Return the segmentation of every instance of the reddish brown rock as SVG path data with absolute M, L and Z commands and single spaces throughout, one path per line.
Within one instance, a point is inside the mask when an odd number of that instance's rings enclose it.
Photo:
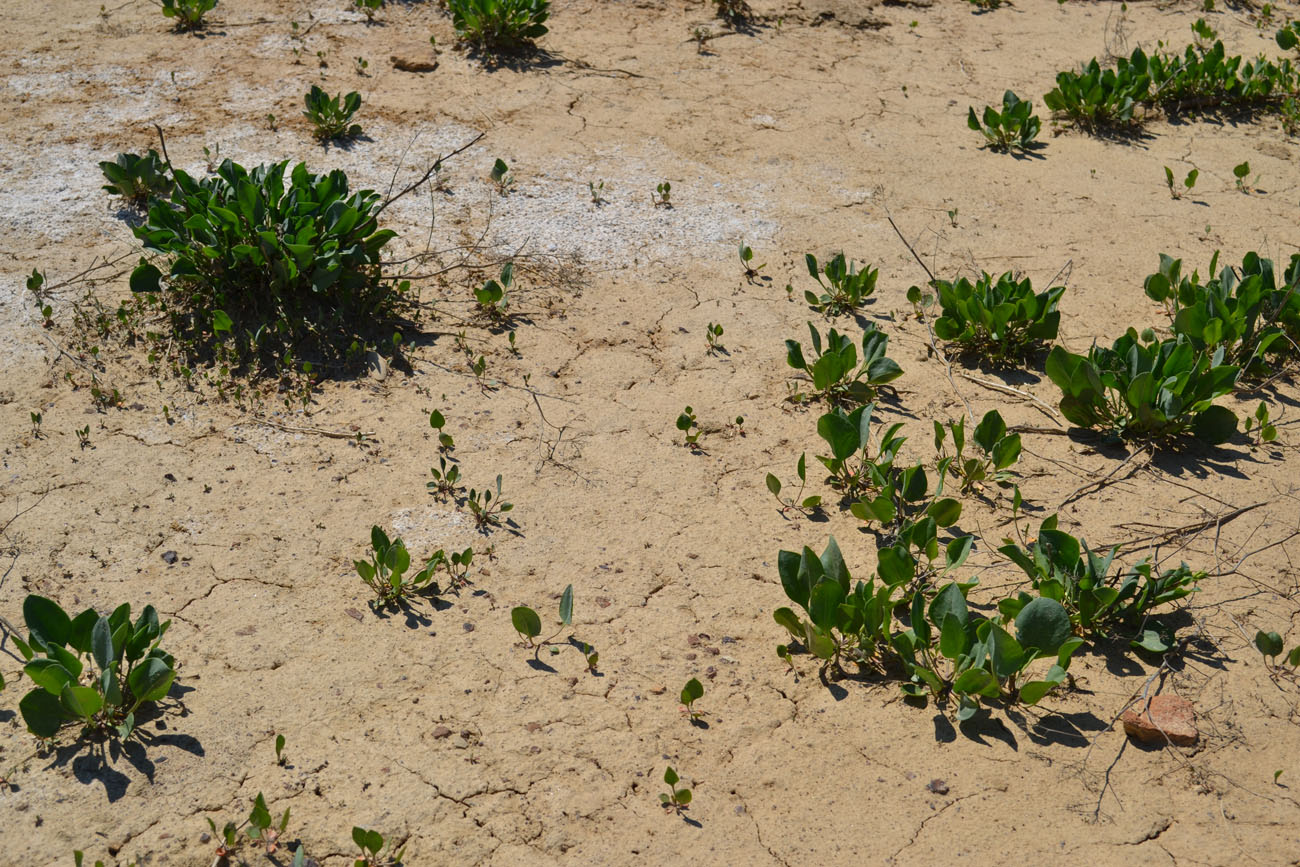
M 402 71 L 420 73 L 432 72 L 437 68 L 438 62 L 429 44 L 413 43 L 405 45 L 398 46 L 390 57 L 390 61 L 395 69 Z
M 1127 735 L 1142 742 L 1159 744 L 1172 743 L 1179 746 L 1192 746 L 1197 742 L 1198 736 L 1193 705 L 1188 701 L 1172 694 L 1162 694 L 1151 698 L 1146 706 L 1140 701 L 1122 714 L 1121 719 Z

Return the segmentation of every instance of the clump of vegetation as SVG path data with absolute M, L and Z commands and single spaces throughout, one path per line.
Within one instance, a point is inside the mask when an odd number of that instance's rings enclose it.
M 228 822 L 219 830 L 213 818 L 207 819 L 211 832 L 218 840 L 216 854 L 219 864 L 228 864 L 231 856 L 236 854 L 243 843 L 247 842 L 263 850 L 268 857 L 273 856 L 278 849 L 279 839 L 286 831 L 290 816 L 290 808 L 286 808 L 278 823 L 274 822 L 263 794 L 259 791 L 249 815 L 242 823 Z M 305 854 L 300 844 L 293 864 L 301 864 Z
M 1147 277 L 1143 286 L 1148 297 L 1164 306 L 1174 334 L 1187 338 L 1197 350 L 1211 352 L 1222 349 L 1226 359 L 1239 367 L 1245 377 L 1265 377 L 1300 354 L 1300 254 L 1294 254 L 1284 271 L 1253 251 L 1246 254 L 1240 266 L 1218 268 L 1218 252 L 1212 258 L 1207 281 L 1194 271 L 1189 277 L 1182 273 L 1182 261 L 1161 253 L 1159 271 Z
M 1206 573 L 1191 570 L 1185 563 L 1173 568 L 1157 571 L 1148 558 L 1129 568 L 1111 569 L 1119 548 L 1115 546 L 1105 555 L 1096 554 L 1081 540 L 1057 528 L 1057 515 L 1045 518 L 1034 540 L 1026 548 L 1009 542 L 998 550 L 1024 570 L 1037 594 L 1063 604 L 1075 633 L 1094 640 L 1120 638 L 1131 641 L 1133 646 L 1161 653 L 1173 646 L 1171 632 L 1150 616 L 1154 609 L 1188 596 Z M 999 610 L 1007 620 L 1015 618 L 1032 597 L 1023 593 L 999 603 Z
M 333 364 L 359 362 L 368 339 L 372 339 L 405 308 L 408 284 L 382 278 L 380 253 L 396 233 L 378 228 L 377 218 L 384 206 L 373 190 L 349 191 L 347 176 L 341 170 L 315 176 L 302 163 L 290 170 L 287 161 L 259 166 L 250 171 L 226 159 L 214 175 L 197 180 L 176 169 L 176 188 L 169 199 L 155 201 L 144 224 L 133 230 L 146 249 L 165 258 L 166 277 L 156 264 L 142 259 L 130 277 L 132 291 L 146 293 L 150 304 L 167 318 L 182 357 L 240 367 L 249 364 L 276 374 L 293 367 L 298 353 L 314 353 Z
M 968 107 L 968 128 L 983 134 L 988 149 L 1001 152 L 1026 151 L 1036 146 L 1036 139 L 1041 127 L 1041 119 L 1032 113 L 1032 102 L 1018 98 L 1014 92 L 1007 90 L 1003 96 L 1001 112 L 992 106 L 985 106 L 981 118 L 977 116 L 974 107 Z
M 474 290 L 475 305 L 478 312 L 493 322 L 502 323 L 509 319 L 509 293 L 513 280 L 513 262 L 507 262 L 501 270 L 499 280 L 488 279 L 482 287 Z
M 495 494 L 491 488 L 485 487 L 480 491 L 472 488 L 464 501 L 474 517 L 479 528 L 486 531 L 490 527 L 500 526 L 503 515 L 513 510 L 513 504 L 502 499 L 502 475 L 498 474 L 495 481 Z
M 733 25 L 733 26 L 743 24 L 752 20 L 753 12 L 746 0 L 714 0 L 717 12 L 717 17 Z
M 303 113 L 313 125 L 316 138 L 322 141 L 328 141 L 355 137 L 362 134 L 362 127 L 358 124 L 352 123 L 352 119 L 361 105 L 361 96 L 355 91 L 345 94 L 339 94 L 332 97 L 317 85 L 313 85 L 311 89 L 305 96 L 305 109 Z
M 175 19 L 177 30 L 193 30 L 202 28 L 205 24 L 203 17 L 217 5 L 218 0 L 161 0 L 161 10 L 164 17 Z
M 947 474 L 959 482 L 963 493 L 975 490 L 986 482 L 1008 486 L 1013 476 L 1009 468 L 1018 461 L 1022 448 L 1020 435 L 1009 431 L 998 410 L 989 410 L 973 430 L 971 440 L 976 448 L 968 452 L 966 448 L 967 443 L 966 418 L 944 425 L 934 420 L 935 448 L 940 454 L 937 465 L 940 476 Z M 954 455 L 946 455 L 946 444 L 950 438 L 953 444 Z
M 354 567 L 361 578 L 376 595 L 370 602 L 372 609 L 400 606 L 416 593 L 425 592 L 439 593 L 439 589 L 434 580 L 440 570 L 449 575 L 451 589 L 465 584 L 474 553 L 472 548 L 449 554 L 443 549 L 438 549 L 418 572 L 408 578 L 406 574 L 411 565 L 411 557 L 401 537 L 391 540 L 379 526 L 372 526 L 370 561 L 354 560 Z
M 680 780 L 676 771 L 671 766 L 666 769 L 664 776 L 664 781 L 669 787 L 669 792 L 659 794 L 661 803 L 666 809 L 670 809 L 678 813 L 686 809 L 692 800 L 692 791 L 688 788 L 675 788 Z
M 665 180 L 657 185 L 651 195 L 651 199 L 653 207 L 662 207 L 668 209 L 672 208 L 671 199 L 671 185 L 669 181 Z
M 774 474 L 769 472 L 765 480 L 766 486 L 781 506 L 781 510 L 783 514 L 792 509 L 807 514 L 817 509 L 821 506 L 822 499 L 820 495 L 803 496 L 807 479 L 806 452 L 801 454 L 796 466 L 796 474 L 800 482 L 799 492 L 792 497 L 783 498 L 781 494 L 783 487 L 781 480 Z
M 1237 420 L 1233 411 L 1212 402 L 1233 390 L 1240 368 L 1225 361 L 1225 349 L 1221 346 L 1211 353 L 1197 349 L 1189 338 L 1181 336 L 1160 341 L 1150 331 L 1140 336 L 1132 329 L 1109 348 L 1093 346 L 1087 355 L 1076 355 L 1057 345 L 1049 354 L 1044 372 L 1063 392 L 1059 407 L 1066 419 L 1081 427 L 1098 428 L 1117 436 L 1157 443 L 1190 434 L 1208 444 L 1224 443 L 1236 432 Z
M 354 5 L 363 12 L 368 22 L 372 22 L 376 14 L 383 5 L 384 0 L 354 0 Z
M 1285 651 L 1284 639 L 1280 634 L 1274 631 L 1268 631 L 1258 630 L 1254 640 L 1256 647 L 1266 659 L 1272 659 L 1272 667 L 1277 667 L 1277 659 L 1282 656 Z M 1293 669 L 1300 668 L 1300 645 L 1296 645 L 1285 655 L 1286 664 Z
M 150 149 L 147 154 L 121 153 L 112 161 L 99 162 L 99 166 L 108 183 L 102 188 L 110 193 L 118 195 L 134 206 L 144 206 L 152 199 L 166 196 L 171 192 L 173 185 L 169 167 L 154 149 Z
M 126 741 L 135 731 L 135 714 L 143 705 L 161 700 L 167 694 L 175 677 L 174 658 L 158 647 L 171 621 L 160 622 L 154 606 L 146 606 L 133 624 L 129 604 L 122 604 L 106 617 L 89 608 L 72 618 L 54 600 L 31 594 L 23 602 L 23 614 L 29 633 L 25 641 L 14 635 L 15 644 L 27 663 L 23 670 L 36 686 L 18 704 L 29 731 L 41 738 L 53 738 L 67 723 L 81 723 L 83 734 L 114 735 Z
M 808 271 L 823 290 L 821 294 L 811 291 L 805 291 L 805 299 L 810 307 L 829 316 L 834 316 L 851 313 L 863 303 L 865 299 L 874 293 L 879 271 L 866 265 L 860 272 L 852 261 L 846 261 L 844 253 L 839 253 L 822 268 L 814 255 L 806 253 L 805 260 Z
M 1199 176 L 1199 169 L 1191 168 L 1181 183 L 1181 187 L 1176 185 L 1174 172 L 1167 166 L 1163 166 L 1166 182 L 1171 198 L 1178 200 L 1184 195 L 1191 192 L 1195 185 Z
M 572 625 L 574 593 L 571 583 L 565 589 L 561 595 L 559 606 L 560 629 L 547 638 L 540 638 L 542 631 L 542 625 L 540 617 L 535 610 L 527 606 L 516 606 L 511 611 L 511 622 L 528 648 L 534 649 L 534 659 L 543 647 L 550 647 L 552 655 L 560 652 L 559 642 L 555 641 L 559 634 Z M 566 643 L 581 652 L 589 670 L 595 674 L 600 655 L 587 643 L 576 641 L 571 634 Z
M 870 324 L 861 337 L 861 356 L 857 347 L 850 338 L 831 327 L 823 345 L 823 337 L 810 321 L 809 328 L 813 359 L 811 363 L 807 361 L 800 342 L 790 339 L 785 340 L 788 366 L 806 375 L 812 388 L 810 392 L 794 392 L 791 398 L 800 401 L 817 397 L 836 407 L 864 403 L 874 398 L 879 387 L 898 378 L 903 372 L 897 363 L 887 356 L 889 337 Z
M 384 855 L 385 837 L 377 831 L 354 826 L 352 830 L 352 839 L 361 851 L 361 857 L 355 860 L 354 867 L 402 867 L 405 846 L 394 849 L 396 841 L 389 842 L 389 852 Z
M 974 283 L 963 277 L 953 282 L 935 280 L 934 285 L 942 312 L 934 324 L 935 336 L 953 344 L 961 353 L 991 364 L 1001 366 L 1021 361 L 1057 337 L 1060 319 L 1058 305 L 1066 287 L 1054 287 L 1039 293 L 1034 293 L 1030 279 L 1016 280 L 1010 271 L 996 278 L 984 272 Z
M 703 713 L 695 710 L 694 703 L 704 695 L 704 687 L 697 678 L 691 678 L 684 686 L 681 692 L 680 697 L 684 712 L 688 714 L 689 718 L 693 722 L 701 718 Z
M 544 23 L 549 18 L 549 0 L 447 0 L 447 7 L 451 13 L 454 27 L 461 41 L 487 53 L 499 53 L 517 51 L 530 47 L 534 41 L 549 32 Z

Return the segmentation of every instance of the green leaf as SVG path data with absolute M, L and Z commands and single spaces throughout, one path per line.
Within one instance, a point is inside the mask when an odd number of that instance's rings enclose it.
M 233 327 L 233 321 L 225 311 L 217 309 L 213 313 L 213 327 L 214 333 L 229 333 Z
M 1255 645 L 1262 655 L 1269 657 L 1276 657 L 1282 654 L 1284 649 L 1283 639 L 1276 631 L 1265 632 L 1261 630 L 1257 632 L 1254 641 Z
M 65 687 L 76 682 L 76 677 L 57 660 L 48 658 L 38 658 L 24 666 L 24 671 L 37 686 L 57 697 Z
M 773 474 L 769 472 L 766 477 L 766 485 L 768 490 L 775 496 L 779 496 L 782 486 L 780 479 Z
M 691 678 L 685 685 L 680 696 L 682 704 L 689 705 L 703 696 L 705 690 L 699 680 L 695 678 Z
M 1193 423 L 1193 432 L 1197 438 L 1210 445 L 1217 445 L 1226 442 L 1235 434 L 1237 427 L 1237 419 L 1234 413 L 1224 406 L 1213 405 L 1197 415 Z
M 1022 703 L 1031 706 L 1036 704 L 1053 689 L 1060 684 L 1052 680 L 1026 682 L 1019 688 L 1019 698 Z
M 948 584 L 939 590 L 930 605 L 928 615 L 931 622 L 941 629 L 947 617 L 954 617 L 963 630 L 969 621 L 969 612 L 966 600 L 959 585 L 954 582 Z
M 572 622 L 573 596 L 573 587 L 570 583 L 563 591 L 559 605 L 559 614 L 561 622 L 568 627 Z
M 804 628 L 802 623 L 792 610 L 787 607 L 780 607 L 774 611 L 774 621 L 785 628 L 797 640 L 802 640 L 804 636 Z
M 89 723 L 93 717 L 103 706 L 103 701 L 98 691 L 91 687 L 70 685 L 65 687 L 60 695 L 60 703 L 68 713 Z
M 162 275 L 159 269 L 142 258 L 137 266 L 132 272 L 129 279 L 129 287 L 132 292 L 155 293 L 160 291 L 160 282 Z
M 665 783 L 670 786 L 675 786 L 680 780 L 677 773 L 670 765 L 666 770 L 663 778 Z
M 164 660 L 151 656 L 135 667 L 128 676 L 127 683 L 136 700 L 136 706 L 147 701 L 158 701 L 167 694 L 175 676 L 175 671 Z
M 541 632 L 542 626 L 540 618 L 534 610 L 526 606 L 517 606 L 511 610 L 511 620 L 514 627 L 521 635 L 528 639 L 536 638 Z
M 59 605 L 50 599 L 33 594 L 26 597 L 23 604 L 23 613 L 26 624 L 31 633 L 45 642 L 61 646 L 68 644 L 72 627 L 71 620 Z
M 1046 655 L 1055 654 L 1063 643 L 1070 637 L 1072 627 L 1068 613 L 1061 603 L 1052 599 L 1040 597 L 1032 600 L 1021 609 L 1015 620 L 1016 631 L 1021 645 L 1034 648 Z
M 95 661 L 101 671 L 108 668 L 111 663 L 117 658 L 114 648 L 111 629 L 107 618 L 98 618 L 95 622 L 92 630 L 91 647 Z
M 1019 673 L 1029 660 L 1022 645 L 1005 630 L 994 624 L 990 630 L 989 647 L 993 670 L 997 677 L 1005 679 Z
M 968 695 L 985 694 L 989 689 L 997 690 L 997 681 L 993 674 L 984 668 L 973 668 L 967 670 L 957 677 L 953 684 L 953 690 L 959 694 Z
M 943 498 L 931 503 L 926 511 L 929 516 L 934 518 L 937 525 L 941 527 L 949 527 L 955 524 L 960 518 L 962 507 L 960 502 L 953 498 Z
M 53 737 L 67 720 L 67 715 L 58 697 L 42 689 L 34 689 L 27 693 L 19 704 L 19 709 L 29 731 L 34 735 L 41 738 Z

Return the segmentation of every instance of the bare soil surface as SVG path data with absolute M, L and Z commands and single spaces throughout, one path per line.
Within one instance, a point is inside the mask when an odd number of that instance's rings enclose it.
M 71 610 L 152 604 L 173 623 L 164 645 L 179 661 L 177 686 L 127 749 L 74 738 L 42 749 L 17 714 L 27 683 L 11 641 L 0 656 L 0 865 L 70 864 L 74 848 L 112 864 L 211 864 L 207 821 L 243 820 L 259 791 L 319 865 L 352 864 L 354 824 L 406 842 L 406 864 L 632 863 L 765 864 L 1300 864 L 1300 687 L 1267 667 L 1251 641 L 1260 628 L 1300 644 L 1294 381 L 1225 401 L 1242 416 L 1265 398 L 1279 421 L 1280 441 L 1140 455 L 1066 429 L 1042 368 L 999 373 L 943 364 L 904 295 L 928 277 L 887 221 L 889 215 L 935 275 L 1023 272 L 1040 288 L 1065 283 L 1061 343 L 1075 351 L 1166 320 L 1141 289 L 1163 251 L 1203 270 L 1216 249 L 1230 262 L 1253 250 L 1283 262 L 1296 250 L 1297 147 L 1270 118 L 1156 120 L 1125 141 L 1043 129 L 1044 147 L 1021 159 L 985 151 L 964 117 L 1012 89 L 1041 107 L 1057 71 L 1138 46 L 1185 45 L 1201 3 L 1022 1 L 982 15 L 964 1 L 758 0 L 754 25 L 733 33 L 704 2 L 557 0 L 538 57 L 492 68 L 458 49 L 449 18 L 431 2 L 390 2 L 372 26 L 343 0 L 222 0 L 201 35 L 176 34 L 153 3 L 9 0 L 0 62 L 0 615 L 17 624 L 26 594 L 49 595 Z M 845 330 L 877 322 L 905 373 L 880 415 L 907 424 L 909 456 L 929 455 L 931 422 L 994 409 L 1027 430 L 1018 474 L 1033 525 L 1059 508 L 1061 526 L 1094 543 L 1212 573 L 1172 618 L 1183 650 L 1163 665 L 1114 646 L 1078 656 L 1071 689 L 958 724 L 952 706 L 905 704 L 892 682 L 822 678 L 810 656 L 779 661 L 777 552 L 837 539 L 857 577 L 875 568 L 875 540 L 810 470 L 809 490 L 833 503 L 818 520 L 781 512 L 763 484 L 768 471 L 790 483 L 799 453 L 818 454 L 817 409 L 791 405 L 783 339 L 807 337 L 805 255 L 840 252 L 880 268 L 878 291 Z M 399 188 L 482 131 L 485 137 L 445 165 L 445 190 L 410 195 L 385 213 L 394 258 L 441 249 L 450 272 L 414 282 L 435 312 L 386 376 L 324 379 L 306 408 L 275 396 L 240 406 L 147 367 L 142 351 L 108 341 L 89 358 L 73 322 L 86 282 L 55 291 L 53 328 L 44 328 L 22 281 L 36 267 L 57 284 L 100 262 L 92 289 L 112 309 L 139 254 L 127 211 L 104 191 L 96 162 L 157 146 L 156 123 L 177 166 L 202 174 L 205 148 L 247 166 L 282 158 L 347 171 L 356 187 Z M 353 569 L 376 523 L 403 537 L 417 559 L 440 547 L 476 549 L 469 588 L 377 615 Z M 971 600 L 990 604 L 1024 582 L 995 548 L 1013 532 L 1008 495 L 994 487 L 961 517 L 977 544 L 962 577 L 980 576 Z M 438 447 L 427 417 L 443 411 L 467 486 L 503 481 L 510 523 L 481 534 L 467 511 L 425 492 Z M 1116 719 L 1144 691 L 1192 700 L 1201 740 L 1189 749 L 1129 743 Z M 566 584 L 576 595 L 574 634 L 601 654 L 594 675 L 573 650 L 535 655 L 519 646 L 509 609 L 531 604 L 549 625 Z M 310 84 L 362 92 L 364 139 L 323 149 L 300 112 Z M 517 352 L 472 314 L 471 288 L 517 257 Z M 1278 53 L 1241 2 L 1208 17 L 1234 54 Z M 695 791 L 680 817 L 658 804 L 667 764 Z M 700 454 L 684 447 L 673 420 L 689 404 L 706 430 Z M 676 695 L 691 676 L 704 682 L 701 726 L 683 716 Z M 1201 170 L 1194 192 L 1172 200 L 1161 168 Z M 431 56 L 430 33 L 439 45 L 434 72 L 395 70 L 391 55 Z M 511 165 L 516 188 L 501 197 L 486 177 L 497 157 Z M 735 254 L 742 240 L 767 267 L 747 281 Z M 91 378 L 122 393 L 121 406 L 96 410 Z M 1253 193 L 1236 190 L 1231 168 L 1246 159 L 1259 179 Z M 709 352 L 707 324 L 723 324 L 725 352 Z M 669 180 L 672 208 L 652 206 L 651 191 Z M 286 764 L 275 763 L 275 734 L 287 737 Z M 468 366 L 484 355 L 485 384 Z

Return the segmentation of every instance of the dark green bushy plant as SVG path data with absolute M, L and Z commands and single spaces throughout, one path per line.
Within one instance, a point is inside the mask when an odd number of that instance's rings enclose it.
M 446 0 L 457 34 L 462 41 L 488 52 L 520 50 L 549 31 L 544 22 L 549 18 L 549 0 Z
M 131 289 L 150 294 L 168 315 L 174 336 L 196 356 L 210 356 L 228 340 L 237 361 L 278 361 L 274 369 L 301 352 L 319 352 L 328 359 L 355 354 L 369 332 L 394 317 L 404 302 L 406 286 L 382 279 L 379 254 L 396 233 L 376 226 L 381 197 L 370 189 L 349 193 L 347 177 L 340 169 L 324 175 L 312 175 L 302 163 L 289 170 L 287 161 L 260 166 L 250 171 L 226 159 L 213 176 L 197 180 L 180 170 L 174 172 L 177 187 L 169 199 L 155 202 L 145 223 L 134 230 L 146 249 L 167 257 L 167 276 L 145 259 L 131 274 Z
M 1083 66 L 1079 72 L 1065 71 L 1058 73 L 1055 87 L 1044 96 L 1044 102 L 1050 110 L 1089 131 L 1111 128 L 1122 128 L 1133 124 L 1135 109 L 1147 100 L 1151 84 L 1148 68 L 1148 59 L 1141 49 L 1136 49 L 1130 58 L 1119 58 L 1114 69 L 1103 69 L 1095 58 Z
M 360 136 L 363 130 L 359 124 L 350 123 L 362 101 L 358 92 L 353 92 L 331 96 L 317 85 L 313 85 L 311 89 L 304 97 L 305 109 L 303 113 L 313 124 L 315 137 L 323 141 Z
M 1272 261 L 1251 252 L 1244 257 L 1240 268 L 1217 269 L 1218 253 L 1211 260 L 1208 280 L 1203 283 L 1197 271 L 1189 277 L 1182 274 L 1182 262 L 1161 253 L 1159 271 L 1147 277 L 1144 286 L 1147 296 L 1166 307 L 1175 334 L 1187 337 L 1198 350 L 1213 351 L 1223 347 L 1227 359 L 1241 368 L 1244 376 L 1268 376 L 1280 359 L 1295 358 L 1300 337 L 1300 254 L 1293 254 L 1288 267 L 1280 273 Z
M 132 624 L 129 604 L 122 604 L 106 617 L 90 608 L 71 618 L 54 600 L 31 594 L 24 600 L 23 613 L 29 633 L 25 642 L 15 636 L 15 643 L 27 663 L 23 670 L 36 685 L 18 704 L 29 731 L 41 738 L 52 738 L 68 723 L 79 722 L 85 731 L 128 739 L 135 730 L 135 713 L 142 705 L 163 699 L 175 678 L 174 658 L 158 646 L 171 621 L 160 622 L 154 606 L 147 606 Z
M 1123 437 L 1156 442 L 1190 434 L 1211 445 L 1226 442 L 1236 430 L 1237 418 L 1228 408 L 1213 404 L 1215 399 L 1230 392 L 1238 379 L 1239 368 L 1226 363 L 1222 346 L 1211 353 L 1197 350 L 1189 339 L 1181 336 L 1157 342 L 1149 333 L 1144 341 L 1132 329 L 1108 349 L 1094 345 L 1086 356 L 1074 354 L 1057 345 L 1049 355 L 1044 372 L 1063 392 L 1059 407 L 1066 419 L 1081 427 L 1098 428 Z
M 1035 141 L 1041 128 L 1041 119 L 1032 114 L 1032 102 L 1021 99 L 1013 92 L 1007 89 L 1003 96 L 1001 112 L 992 106 L 985 106 L 981 117 L 977 116 L 974 107 L 968 107 L 968 127 L 983 135 L 989 150 L 1005 152 L 1028 150 L 1037 145 Z
M 902 370 L 895 361 L 887 357 L 888 336 L 871 325 L 864 332 L 861 342 L 861 358 L 856 344 L 846 335 L 842 335 L 831 327 L 823 347 L 823 337 L 812 323 L 808 323 L 814 359 L 811 364 L 806 360 L 801 344 L 794 340 L 786 339 L 787 362 L 790 367 L 803 373 L 811 380 L 812 395 L 798 393 L 796 397 L 819 397 L 834 405 L 863 403 L 873 398 L 879 386 L 892 381 L 902 375 Z
M 973 283 L 964 277 L 952 282 L 937 280 L 934 284 L 943 314 L 934 322 L 935 336 L 953 344 L 963 353 L 999 365 L 1023 360 L 1043 344 L 1056 340 L 1061 316 L 1057 308 L 1066 287 L 1054 287 L 1039 293 L 1034 293 L 1030 279 L 1016 280 L 1009 271 L 996 278 L 986 273 Z
M 820 273 L 818 260 L 811 254 L 805 254 L 806 268 L 823 290 L 821 294 L 811 291 L 805 291 L 805 299 L 812 308 L 831 316 L 852 313 L 875 289 L 879 270 L 866 265 L 860 272 L 853 261 L 847 261 L 844 254 L 840 253 L 825 264 Z
M 1009 485 L 1013 475 L 1009 469 L 1019 460 L 1022 447 L 1019 433 L 1010 433 L 998 410 L 989 410 L 971 433 L 970 441 L 977 447 L 967 452 L 966 418 L 945 425 L 934 420 L 935 449 L 941 456 L 936 463 L 941 478 L 946 474 L 960 482 L 962 492 L 968 492 L 990 481 L 1003 486 Z M 955 454 L 947 455 L 946 443 L 951 438 Z
M 1087 638 L 1123 638 L 1149 650 L 1162 653 L 1172 644 L 1164 627 L 1149 616 L 1153 609 L 1178 600 L 1194 592 L 1196 583 L 1205 577 L 1205 572 L 1194 572 L 1185 563 L 1176 568 L 1157 571 L 1148 558 L 1129 568 L 1110 569 L 1119 550 L 1117 545 L 1104 555 L 1093 553 L 1085 542 L 1057 528 L 1057 516 L 1052 515 L 1043 522 L 1036 537 L 1027 548 L 1009 542 L 998 550 L 1023 569 L 1038 595 L 1056 600 L 1066 608 L 1074 631 Z M 1007 620 L 1015 618 L 1030 598 L 1026 593 L 1000 602 L 999 609 Z
M 133 205 L 140 206 L 157 197 L 164 196 L 171 191 L 173 184 L 169 167 L 154 149 L 150 149 L 147 154 L 121 153 L 112 161 L 101 161 L 99 166 L 108 183 L 102 189 L 124 198 Z

